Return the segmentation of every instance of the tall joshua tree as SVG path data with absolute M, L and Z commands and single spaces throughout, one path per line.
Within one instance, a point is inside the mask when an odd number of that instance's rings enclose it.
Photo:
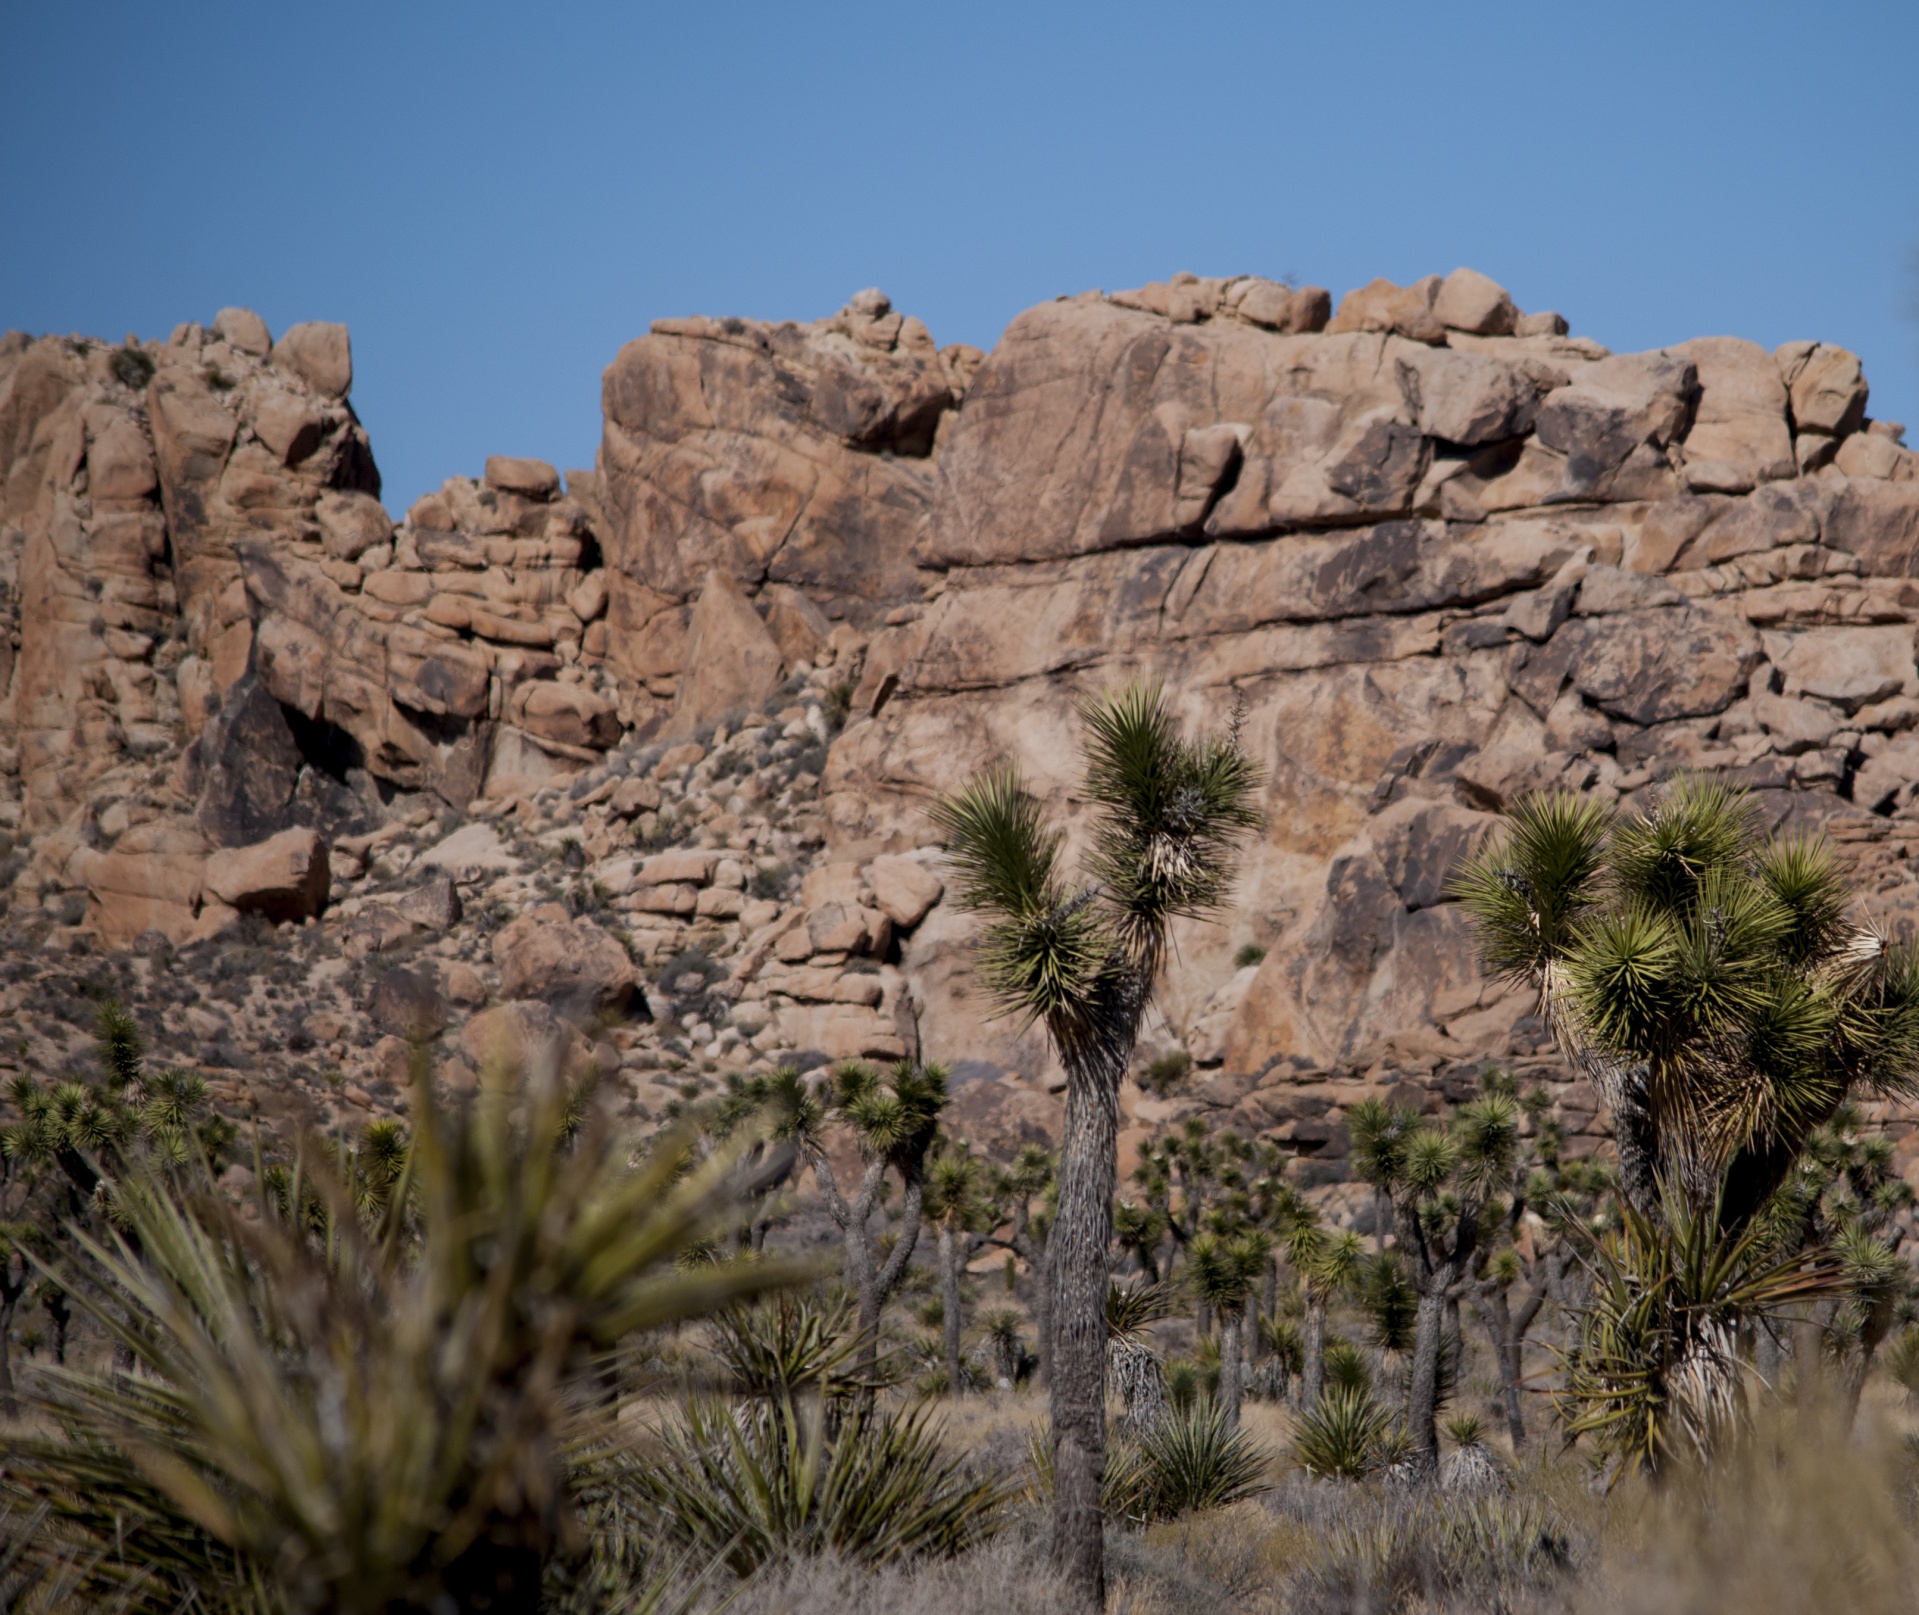
M 950 1395 L 960 1395 L 964 1388 L 960 1349 L 963 1323 L 961 1273 L 966 1262 L 998 1221 L 997 1210 L 987 1193 L 984 1175 L 968 1146 L 949 1141 L 936 1153 L 927 1169 L 923 1209 L 937 1230 L 941 1287 L 943 1348 Z
M 1158 687 L 1134 686 L 1083 705 L 1086 798 L 1094 811 L 1084 880 L 1071 880 L 1063 866 L 1063 833 L 1046 825 L 1041 808 L 1010 764 L 992 768 L 934 810 L 955 869 L 958 902 L 990 917 L 979 948 L 980 976 L 1001 1010 L 1042 1023 L 1068 1077 L 1066 1111 L 1059 1167 L 1059 1205 L 1050 1245 L 1053 1346 L 1051 1389 L 1055 1491 L 1053 1560 L 1089 1608 L 1101 1608 L 1104 1595 L 1100 1491 L 1104 1460 L 1105 1307 L 1115 1179 L 1118 1095 L 1164 955 L 1170 921 L 1216 911 L 1231 888 L 1234 842 L 1260 821 L 1254 804 L 1259 772 L 1240 747 L 1237 720 L 1224 736 L 1185 739 Z
M 940 1114 L 947 1101 L 945 1067 L 902 1061 L 884 1079 L 872 1066 L 848 1061 L 836 1067 L 823 1100 L 808 1089 L 797 1070 L 787 1067 L 774 1074 L 773 1089 L 779 1131 L 794 1139 L 814 1174 L 829 1212 L 844 1234 L 848 1270 L 857 1298 L 861 1369 L 869 1380 L 877 1360 L 879 1324 L 884 1306 L 903 1278 L 920 1235 L 927 1159 L 937 1139 Z M 852 1131 L 861 1155 L 861 1174 L 850 1200 L 839 1186 L 826 1148 L 824 1127 L 829 1114 L 836 1116 Z M 893 1247 L 887 1252 L 871 1222 L 891 1171 L 903 1191 Z
M 1919 958 L 1910 944 L 1892 945 L 1851 915 L 1852 897 L 1829 845 L 1818 839 L 1763 836 L 1752 798 L 1719 782 L 1687 777 L 1667 786 L 1645 810 L 1617 816 L 1603 804 L 1562 793 L 1524 799 L 1456 876 L 1453 889 L 1473 918 L 1489 972 L 1536 987 L 1545 1017 L 1571 1060 L 1591 1077 L 1613 1114 L 1622 1196 L 1644 1218 L 1663 1219 L 1667 1183 L 1701 1206 L 1717 1202 L 1720 1228 L 1742 1230 L 1788 1176 L 1813 1130 L 1831 1118 L 1850 1093 L 1909 1094 L 1919 1087 Z

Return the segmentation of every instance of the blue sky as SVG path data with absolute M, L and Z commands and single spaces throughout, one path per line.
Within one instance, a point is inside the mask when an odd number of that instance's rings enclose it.
M 1579 331 L 1624 351 L 1709 334 L 1836 340 L 1863 355 L 1877 415 L 1919 423 L 1919 7 L 1911 4 L 1295 5 L 842 4 L 242 5 L 12 1 L 0 22 L 0 327 L 155 335 L 235 301 L 258 309 L 277 331 L 300 318 L 344 319 L 353 329 L 359 407 L 396 507 L 497 451 L 588 465 L 598 438 L 600 370 L 651 318 L 693 312 L 811 319 L 876 284 L 946 340 L 989 345 L 1015 312 L 1058 293 L 1132 285 L 1175 272 L 1292 274 L 1340 293 L 1380 273 L 1399 281 L 1469 263 L 1507 284 L 1523 308 L 1559 308 Z

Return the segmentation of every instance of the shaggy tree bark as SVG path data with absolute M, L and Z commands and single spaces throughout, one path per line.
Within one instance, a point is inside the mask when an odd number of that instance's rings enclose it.
M 942 1222 L 939 1229 L 938 1246 L 941 1281 L 943 1342 L 950 1394 L 961 1394 L 962 1382 L 960 1346 L 962 1330 L 961 1307 L 961 1264 L 968 1252 L 968 1239 L 948 1223 Z
M 1221 1356 L 1221 1406 L 1227 1428 L 1235 1431 L 1240 1424 L 1243 1393 L 1241 1366 L 1244 1305 L 1237 1307 L 1221 1307 L 1220 1312 Z
M 1053 1278 L 1051 1410 L 1055 1488 L 1053 1564 L 1096 1610 L 1104 1606 L 1103 1529 L 1100 1500 L 1105 1454 L 1106 1297 L 1118 1126 L 1118 1087 L 1133 1040 L 1129 1034 L 1109 1048 L 1085 1051 L 1068 1063 L 1068 1088 L 1059 1174 L 1059 1205 L 1046 1250 Z M 1127 1033 L 1136 1027 L 1137 1011 L 1128 1018 Z
M 1300 1407 L 1306 1413 L 1316 1406 L 1323 1392 L 1324 1358 L 1327 1315 L 1326 1299 L 1309 1292 L 1306 1304 L 1302 1346 Z

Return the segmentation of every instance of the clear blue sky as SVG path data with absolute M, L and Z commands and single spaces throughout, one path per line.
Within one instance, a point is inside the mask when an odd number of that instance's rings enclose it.
M 1729 332 L 1766 343 L 1817 335 L 1864 357 L 1876 414 L 1919 424 L 1919 324 L 1913 317 L 1919 209 L 1919 4 L 1319 4 L 850 4 L 236 5 L 9 0 L 0 24 L 0 327 L 157 335 L 230 302 L 254 306 L 275 329 L 311 317 L 351 324 L 360 408 L 396 507 L 497 451 L 588 465 L 598 439 L 600 370 L 653 317 L 694 312 L 811 319 L 875 284 L 947 340 L 989 345 L 1016 311 L 1058 293 L 1132 285 L 1176 271 L 1291 273 L 1334 290 L 1472 264 L 1618 350 Z

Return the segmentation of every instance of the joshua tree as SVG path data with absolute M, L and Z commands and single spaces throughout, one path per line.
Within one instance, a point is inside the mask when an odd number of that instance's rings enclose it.
M 1437 1126 L 1375 1100 L 1357 1103 L 1348 1114 L 1357 1173 L 1392 1200 L 1398 1241 L 1418 1297 L 1408 1389 L 1407 1424 L 1415 1463 L 1429 1471 L 1438 1459 L 1437 1408 L 1441 1358 L 1449 1305 L 1470 1273 L 1489 1204 L 1502 1194 L 1510 1196 L 1518 1135 L 1518 1109 L 1511 1096 L 1494 1091 L 1457 1108 L 1449 1127 Z
M 1087 766 L 1084 793 L 1094 811 L 1086 883 L 1072 883 L 1062 867 L 1063 832 L 1045 826 L 1040 805 L 1010 765 L 991 770 L 935 809 L 956 872 L 959 903 L 990 916 L 979 952 L 983 985 L 1004 1010 L 1042 1023 L 1067 1074 L 1066 1112 L 1059 1170 L 1059 1210 L 1049 1247 L 1053 1289 L 1051 1386 L 1054 1493 L 1053 1560 L 1088 1608 L 1102 1607 L 1104 1594 L 1100 1492 L 1104 1460 L 1105 1303 L 1116 1167 L 1118 1096 L 1161 965 L 1172 919 L 1207 915 L 1223 903 L 1231 885 L 1234 841 L 1260 821 L 1253 804 L 1259 773 L 1240 747 L 1236 723 L 1224 737 L 1184 739 L 1159 689 L 1140 686 L 1081 706 Z
M 1351 1229 L 1329 1237 L 1313 1217 L 1302 1215 L 1293 1219 L 1287 1234 L 1287 1255 L 1304 1291 L 1305 1315 L 1301 1352 L 1301 1412 L 1311 1412 L 1323 1392 L 1327 1312 L 1332 1297 L 1355 1282 L 1366 1254 L 1361 1236 Z
M 964 1390 L 961 1363 L 962 1306 L 961 1269 L 998 1219 L 986 1195 L 982 1169 L 967 1147 L 948 1143 L 934 1158 L 926 1173 L 924 1212 L 938 1229 L 938 1251 L 941 1282 L 943 1345 L 949 1389 L 956 1396 Z
M 1228 1429 L 1238 1428 L 1243 1390 L 1242 1341 L 1247 1304 L 1256 1283 L 1266 1267 L 1269 1248 L 1263 1236 L 1248 1233 L 1230 1237 L 1208 1232 L 1196 1236 L 1188 1248 L 1190 1281 L 1198 1298 L 1215 1313 L 1220 1329 L 1221 1379 L 1220 1406 Z
M 824 1102 L 810 1091 L 797 1071 L 785 1067 L 776 1076 L 781 1130 L 796 1141 L 812 1169 L 828 1209 L 843 1233 L 862 1337 L 860 1368 L 869 1381 L 876 1363 L 880 1313 L 906 1273 L 921 1227 L 927 1158 L 938 1135 L 939 1117 L 947 1101 L 945 1068 L 900 1061 L 884 1080 L 871 1066 L 847 1061 L 836 1068 Z M 858 1188 L 850 1203 L 839 1188 L 825 1147 L 824 1125 L 829 1111 L 852 1129 L 863 1161 Z M 886 1252 L 872 1223 L 891 1171 L 904 1191 L 892 1249 Z
M 1530 1122 L 1513 1175 L 1515 1190 L 1505 1202 L 1489 1205 L 1478 1261 L 1466 1293 L 1489 1338 L 1498 1369 L 1508 1428 L 1516 1452 L 1524 1447 L 1526 1436 L 1520 1393 L 1524 1345 L 1549 1296 L 1562 1292 L 1584 1242 L 1600 1224 L 1599 1200 L 1612 1183 L 1611 1171 L 1595 1160 L 1571 1160 L 1562 1155 L 1560 1130 L 1547 1114 L 1551 1102 L 1540 1088 L 1520 1096 L 1509 1073 L 1493 1070 L 1481 1079 L 1489 1091 L 1515 1096 Z
M 1919 958 L 1910 944 L 1891 945 L 1850 916 L 1851 895 L 1825 841 L 1763 837 L 1751 797 L 1716 782 L 1684 778 L 1668 786 L 1645 811 L 1618 816 L 1601 803 L 1562 793 L 1524 799 L 1459 872 L 1452 888 L 1472 915 L 1490 973 L 1531 984 L 1568 1058 L 1591 1078 L 1613 1116 L 1622 1196 L 1643 1217 L 1663 1216 L 1669 1179 L 1696 1205 L 1714 1204 L 1727 1231 L 1743 1230 L 1791 1171 L 1808 1137 L 1858 1088 L 1880 1095 L 1911 1094 L 1919 1083 Z
M 1054 1156 L 1036 1143 L 1021 1147 L 1010 1167 L 993 1172 L 991 1195 L 1009 1231 L 993 1240 L 1026 1261 L 1033 1277 L 1034 1321 L 1037 1334 L 1036 1353 L 1040 1382 L 1050 1384 L 1052 1291 L 1048 1263 L 1049 1238 L 1058 1199 Z

